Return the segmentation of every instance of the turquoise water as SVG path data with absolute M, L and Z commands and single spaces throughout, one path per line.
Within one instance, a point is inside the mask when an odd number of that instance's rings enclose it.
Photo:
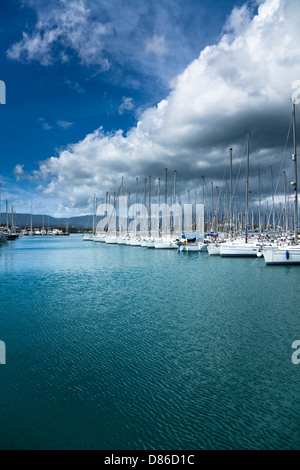
M 300 365 L 291 364 L 292 341 L 300 339 L 300 267 L 266 267 L 262 259 L 225 259 L 201 253 L 187 253 L 84 242 L 79 235 L 68 237 L 28 237 L 0 246 L 1 301 L 0 322 L 0 340 L 6 341 L 7 365 L 0 365 L 0 449 L 169 449 L 300 449 Z

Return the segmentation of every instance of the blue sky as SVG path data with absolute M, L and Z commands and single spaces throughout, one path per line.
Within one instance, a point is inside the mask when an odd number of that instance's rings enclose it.
M 224 173 L 226 153 L 230 145 L 236 145 L 236 164 L 243 146 L 244 128 L 235 126 L 241 119 L 258 134 L 254 146 L 257 152 L 265 151 L 268 163 L 276 164 L 280 161 L 285 135 L 289 122 L 291 83 L 300 78 L 299 64 L 294 59 L 299 52 L 299 35 L 288 21 L 294 9 L 300 10 L 296 0 L 239 1 L 219 0 L 127 0 L 0 0 L 0 79 L 6 82 L 7 104 L 0 107 L 0 147 L 1 159 L 0 176 L 4 190 L 17 211 L 26 213 L 31 202 L 35 212 L 45 212 L 54 215 L 75 215 L 87 212 L 89 199 L 95 191 L 100 198 L 106 190 L 116 191 L 122 174 L 130 191 L 136 176 L 143 178 L 152 172 L 153 180 L 162 174 L 163 168 L 178 169 L 182 192 L 199 188 L 201 173 L 220 184 Z M 292 57 L 281 57 L 285 34 L 296 37 L 285 46 Z M 280 30 L 283 37 L 281 43 L 273 38 L 283 18 Z M 250 38 L 251 30 L 257 33 L 257 51 Z M 222 93 L 229 93 L 233 102 L 225 105 Z M 261 54 L 262 50 L 268 51 L 269 69 L 265 64 L 266 60 Z M 249 118 L 245 117 L 245 104 L 249 98 Z M 274 122 L 274 111 L 283 117 Z M 263 134 L 266 144 L 261 148 Z M 198 111 L 193 108 L 198 99 Z M 221 170 L 221 157 L 225 161 Z

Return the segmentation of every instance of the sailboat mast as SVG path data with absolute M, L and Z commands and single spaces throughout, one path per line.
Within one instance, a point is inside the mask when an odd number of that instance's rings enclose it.
M 158 179 L 158 205 L 160 205 L 160 185 L 161 181 L 159 177 Z
M 165 201 L 164 201 L 166 205 L 167 203 L 167 167 L 165 170 Z
M 230 225 L 229 230 L 232 231 L 232 148 L 229 149 L 230 159 L 230 209 L 229 207 L 230 215 L 229 214 L 230 221 Z
M 211 208 L 212 212 L 211 219 L 211 230 L 213 230 L 214 213 L 214 209 L 213 192 L 213 182 L 211 182 Z
M 286 172 L 284 171 L 283 170 L 284 187 L 284 191 L 285 209 L 285 231 L 287 235 L 288 229 L 288 223 L 287 200 L 286 182 Z
M 146 206 L 147 203 L 146 198 L 147 182 L 147 178 L 145 178 L 144 183 L 144 205 Z
M 149 230 L 151 234 L 151 175 L 149 175 L 149 213 L 148 211 L 149 215 Z
M 225 226 L 229 227 L 228 226 L 229 217 L 228 214 L 228 179 L 226 178 L 225 186 L 226 188 L 225 196 L 225 200 L 222 204 L 222 200 L 221 203 L 221 219 L 223 226 L 223 231 L 225 230 Z M 223 208 L 222 206 L 223 204 Z
M 295 106 L 295 101 L 293 101 L 293 134 L 294 148 L 294 152 L 292 158 L 294 162 L 294 174 L 295 180 L 293 183 L 294 188 L 295 192 L 294 215 L 294 226 L 295 244 L 298 244 L 298 197 L 297 176 L 297 163 L 296 132 L 296 127 Z
M 97 232 L 97 217 L 98 201 L 97 196 L 95 196 L 95 235 Z M 68 226 L 68 232 L 69 230 L 69 224 Z
M 247 131 L 247 155 L 246 174 L 246 202 L 245 221 L 245 229 L 247 230 L 249 222 L 249 165 L 250 145 L 250 132 Z
M 2 223 L 1 218 L 1 213 L 2 199 L 1 201 L 2 193 L 2 185 L 0 182 L 0 229 L 1 227 L 1 221 Z
M 197 199 L 197 190 L 195 190 L 194 197 L 194 221 L 195 233 L 196 231 L 196 215 Z
M 92 232 L 94 236 L 95 234 L 95 200 L 96 196 L 94 193 L 93 204 L 93 228 Z
M 8 202 L 6 199 L 6 230 L 10 229 L 9 228 L 8 219 Z
M 104 228 L 104 230 L 106 233 L 107 235 L 108 228 L 108 206 L 107 208 L 108 202 L 108 192 L 106 192 L 106 205 L 105 212 L 106 224 L 107 224 Z
M 275 208 L 274 197 L 274 193 L 273 176 L 272 165 L 270 166 L 271 174 L 271 179 L 272 197 L 272 213 L 273 229 L 274 233 L 276 231 L 275 218 Z
M 138 188 L 139 180 L 137 176 L 136 181 L 136 204 L 138 204 Z M 135 238 L 137 235 L 137 220 L 135 223 Z
M 216 218 L 216 232 L 218 232 L 219 228 L 219 194 L 218 189 L 219 189 L 217 185 L 216 188 Z
M 177 176 L 177 172 L 175 169 L 174 174 L 174 204 L 176 204 L 176 182 Z
M 258 169 L 258 187 L 259 205 L 259 212 L 258 216 L 259 220 L 258 221 L 259 225 L 259 229 L 260 233 L 262 231 L 261 218 L 261 186 L 260 173 L 260 169 Z
M 204 176 L 201 177 L 202 181 L 202 202 L 204 208 L 205 201 L 204 186 Z M 205 228 L 205 223 L 204 226 Z

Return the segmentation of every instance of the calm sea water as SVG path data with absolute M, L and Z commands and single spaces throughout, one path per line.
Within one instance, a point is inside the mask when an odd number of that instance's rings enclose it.
M 146 449 L 150 450 L 233 449 L 300 449 L 300 367 L 291 363 L 292 342 L 300 338 L 300 267 L 266 267 L 263 260 L 241 259 L 224 259 L 201 253 L 187 253 L 85 242 L 78 235 L 68 237 L 26 237 L 0 247 L 1 304 L 0 319 L 0 339 L 6 342 L 8 364 L 0 366 L 0 449 Z

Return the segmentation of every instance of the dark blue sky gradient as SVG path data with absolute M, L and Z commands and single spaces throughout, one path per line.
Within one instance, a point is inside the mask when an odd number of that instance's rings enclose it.
M 136 123 L 139 111 L 154 105 L 166 96 L 169 90 L 169 80 L 185 69 L 188 63 L 199 56 L 200 51 L 208 44 L 213 44 L 218 40 L 227 17 L 234 5 L 242 5 L 243 1 L 213 0 L 207 1 L 193 0 L 161 1 L 159 10 L 155 0 L 143 0 L 144 12 L 139 17 L 138 29 L 131 30 L 128 20 L 141 2 L 133 1 L 91 1 L 90 5 L 93 10 L 93 14 L 103 22 L 109 21 L 113 23 L 115 28 L 111 43 L 105 52 L 111 64 L 109 71 L 99 71 L 99 67 L 81 65 L 75 54 L 67 64 L 57 62 L 46 67 L 37 62 L 26 63 L 10 60 L 7 56 L 7 50 L 15 43 L 21 40 L 23 31 L 31 33 L 35 26 L 37 17 L 35 9 L 17 0 L 1 0 L 0 9 L 0 79 L 5 81 L 7 88 L 7 105 L 0 108 L 0 146 L 1 162 L 0 173 L 3 177 L 12 178 L 12 171 L 16 164 L 24 164 L 27 173 L 37 168 L 37 162 L 56 154 L 57 150 L 84 138 L 89 133 L 101 125 L 106 132 L 122 128 L 125 132 Z M 143 43 L 141 35 L 154 34 L 165 34 L 169 50 L 164 60 L 160 61 L 156 57 L 144 58 L 145 52 L 137 45 Z M 132 97 L 136 111 L 119 114 L 118 110 L 123 96 Z M 35 6 L 50 8 L 55 2 L 32 1 Z M 68 128 L 61 128 L 56 121 L 65 121 L 74 123 Z M 43 127 L 44 122 L 52 128 L 45 131 Z M 81 88 L 81 92 L 76 91 L 75 87 Z

